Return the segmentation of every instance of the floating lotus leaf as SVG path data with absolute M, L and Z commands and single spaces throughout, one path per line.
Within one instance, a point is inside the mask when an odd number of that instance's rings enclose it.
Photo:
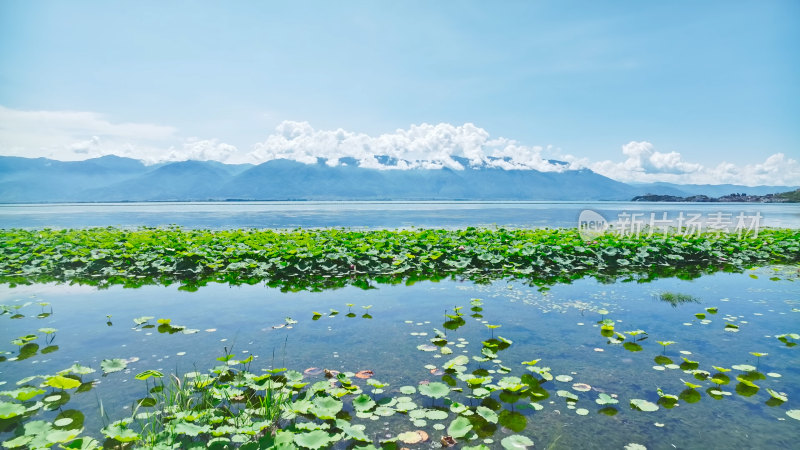
M 426 409 L 426 413 L 425 418 L 436 421 L 437 420 L 445 420 L 448 416 L 449 415 L 446 411 L 431 409 L 427 410 Z
M 453 421 L 449 426 L 447 431 L 450 436 L 457 438 L 461 438 L 467 435 L 471 431 L 473 427 L 471 423 L 467 418 L 460 416 Z
M 573 377 L 569 375 L 558 375 L 554 377 L 556 381 L 565 382 L 569 382 L 573 380 Z
M 302 447 L 312 449 L 316 449 L 324 447 L 337 440 L 332 435 L 322 430 L 315 430 L 310 432 L 294 434 L 294 443 Z
M 739 364 L 737 365 L 733 365 L 732 368 L 739 371 L 748 372 L 755 371 L 756 367 L 750 365 L 744 364 Z
M 417 349 L 422 351 L 431 352 L 438 350 L 438 349 L 439 348 L 434 345 L 428 344 L 422 344 L 417 346 Z
M 102 433 L 107 437 L 122 442 L 133 442 L 141 439 L 141 436 L 132 429 L 127 428 L 127 424 L 123 421 L 117 421 L 102 429 Z
M 786 415 L 796 420 L 800 420 L 800 409 L 793 409 L 795 410 L 790 410 L 786 411 Z
M 416 431 L 409 431 L 407 432 L 400 433 L 397 437 L 398 440 L 406 444 L 416 444 L 422 442 L 422 436 Z
M 788 397 L 785 393 L 776 391 L 772 389 L 768 388 L 767 387 L 767 392 L 769 393 L 771 397 L 782 402 L 784 402 L 788 401 Z
M 353 402 L 353 408 L 357 411 L 366 411 L 370 409 L 377 404 L 366 394 L 362 394 L 357 397 L 353 399 L 352 404 Z
M 591 390 L 591 386 L 585 383 L 574 383 L 572 387 L 574 391 L 575 390 L 581 392 L 587 392 Z
M 519 435 L 513 435 L 505 437 L 501 441 L 501 445 L 504 449 L 511 450 L 515 450 L 526 449 L 530 446 L 533 446 L 534 444 L 532 440 L 525 436 Z
M 492 423 L 498 423 L 498 416 L 495 412 L 488 408 L 484 406 L 478 406 L 476 410 L 477 414 L 484 418 L 487 422 Z
M 599 398 L 594 401 L 598 404 L 601 405 L 607 405 L 614 404 L 618 403 L 618 400 L 605 393 L 600 393 L 598 397 Z
M 656 404 L 643 399 L 631 399 L 630 404 L 632 408 L 642 411 L 649 412 L 655 411 L 659 409 L 659 406 Z
M 343 409 L 343 403 L 339 400 L 329 397 L 318 397 L 313 400 L 314 407 L 312 409 L 312 413 L 321 419 L 325 420 L 330 419 L 334 419 L 336 414 Z
M 702 386 L 689 382 L 686 381 L 682 379 L 681 380 L 687 387 L 691 389 L 695 389 L 700 387 Z
M 163 377 L 163 373 L 160 372 L 155 370 L 146 370 L 136 375 L 135 378 L 139 380 L 145 380 L 152 377 L 160 378 Z
M 469 358 L 463 355 L 459 355 L 446 362 L 442 367 L 447 370 L 454 369 L 459 366 L 464 366 L 469 363 Z
M 53 387 L 57 389 L 71 389 L 79 387 L 82 381 L 60 375 L 56 375 L 48 378 L 43 384 L 47 386 Z
M 10 419 L 16 417 L 25 413 L 27 409 L 22 405 L 15 403 L 0 401 L 0 419 Z
M 136 325 L 141 325 L 155 318 L 152 316 L 141 316 L 143 317 L 135 318 L 133 320 Z
M 416 388 L 412 386 L 403 386 L 399 388 L 400 392 L 407 395 L 411 395 L 415 393 L 416 393 Z
M 20 401 L 26 401 L 31 399 L 37 396 L 45 393 L 46 391 L 33 386 L 23 386 L 19 388 L 11 391 L 4 391 L 0 392 L 0 395 L 8 396 Z
M 82 429 L 85 419 L 84 415 L 81 411 L 73 409 L 61 411 L 53 423 L 57 428 L 72 430 L 77 430 Z
M 576 395 L 571 392 L 564 390 L 558 390 L 556 394 L 560 397 L 566 398 L 568 402 L 569 401 L 578 401 L 578 399 L 577 395 Z
M 450 391 L 449 387 L 443 383 L 437 382 L 420 385 L 418 389 L 420 394 L 433 398 L 442 398 L 448 395 Z
M 127 366 L 127 363 L 122 359 L 117 358 L 113 359 L 104 359 L 101 363 L 101 368 L 105 374 L 116 372 L 124 370 Z

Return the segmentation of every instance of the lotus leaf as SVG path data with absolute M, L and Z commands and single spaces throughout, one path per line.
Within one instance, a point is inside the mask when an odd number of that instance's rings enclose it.
M 505 437 L 501 441 L 501 446 L 505 449 L 510 450 L 514 450 L 525 449 L 529 446 L 533 446 L 534 444 L 532 440 L 525 436 L 519 435 L 513 435 Z
M 420 385 L 418 389 L 420 394 L 436 399 L 437 398 L 442 398 L 448 395 L 450 391 L 449 387 L 443 383 L 437 382 L 431 382 L 433 383 L 424 384 Z
M 113 359 L 104 359 L 101 363 L 101 367 L 104 373 L 106 374 L 121 371 L 127 368 L 127 363 L 122 359 L 117 358 Z
M 470 421 L 466 417 L 460 416 L 451 422 L 447 430 L 448 434 L 456 438 L 462 438 L 468 434 L 472 429 L 473 427 Z
M 658 405 L 643 399 L 631 399 L 630 404 L 632 408 L 642 411 L 649 412 L 655 411 L 659 409 Z

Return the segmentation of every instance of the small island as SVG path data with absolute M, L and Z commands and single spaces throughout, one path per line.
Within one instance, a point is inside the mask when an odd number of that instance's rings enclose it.
M 763 195 L 750 195 L 743 193 L 734 193 L 719 197 L 711 197 L 704 195 L 696 195 L 684 197 L 669 195 L 647 194 L 634 197 L 631 201 L 640 202 L 709 202 L 764 203 L 796 203 L 800 202 L 800 188 L 798 190 L 780 193 Z

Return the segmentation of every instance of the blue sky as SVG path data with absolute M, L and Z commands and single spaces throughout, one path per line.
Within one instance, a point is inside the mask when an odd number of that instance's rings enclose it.
M 482 2 L 478 1 L 330 2 L 30 1 L 0 1 L 0 154 L 78 159 L 112 153 L 154 161 L 190 158 L 258 162 L 277 157 L 354 156 L 370 167 L 369 153 L 383 152 L 448 164 L 447 156 L 482 153 L 509 156 L 522 167 L 549 170 L 540 162 L 552 156 L 627 181 L 730 182 L 800 184 L 800 51 L 800 1 L 613 2 L 579 1 Z

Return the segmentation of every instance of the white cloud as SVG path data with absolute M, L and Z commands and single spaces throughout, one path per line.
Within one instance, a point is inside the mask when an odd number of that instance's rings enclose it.
M 455 125 L 444 123 L 415 125 L 376 136 L 344 130 L 316 130 L 307 122 L 283 121 L 264 141 L 254 144 L 248 153 L 220 140 L 182 137 L 175 127 L 142 123 L 116 123 L 97 113 L 73 111 L 21 111 L 0 106 L 0 154 L 27 157 L 45 157 L 62 160 L 80 160 L 112 154 L 142 160 L 148 163 L 190 160 L 212 160 L 229 163 L 259 163 L 282 158 L 312 164 L 323 158 L 332 166 L 343 164 L 342 158 L 354 158 L 359 166 L 367 168 L 404 170 L 417 168 L 462 170 L 470 166 L 495 167 L 510 170 L 558 171 L 587 168 L 622 182 L 646 182 L 663 181 L 675 183 L 769 185 L 800 185 L 800 163 L 782 153 L 775 153 L 759 163 L 740 165 L 726 162 L 710 167 L 684 160 L 680 152 L 657 152 L 654 145 L 646 141 L 630 142 L 621 147 L 623 160 L 594 161 L 569 155 L 558 156 L 566 165 L 550 163 L 543 154 L 552 154 L 554 149 L 537 146 L 527 146 L 503 137 L 491 137 L 488 131 L 470 123 Z
M 655 151 L 653 144 L 645 141 L 639 142 L 632 141 L 622 147 L 622 153 L 628 158 L 621 162 L 616 162 L 608 160 L 595 162 L 582 160 L 578 163 L 598 173 L 623 182 L 668 182 L 684 184 L 734 184 L 754 186 L 759 185 L 784 185 L 789 186 L 800 185 L 800 163 L 796 160 L 787 157 L 782 153 L 777 153 L 770 156 L 762 163 L 751 164 L 740 166 L 727 162 L 723 162 L 714 167 L 706 167 L 700 164 L 684 161 L 680 153 L 674 152 L 664 153 Z
M 268 136 L 266 140 L 255 145 L 253 151 L 247 154 L 244 159 L 255 164 L 276 159 L 288 159 L 306 163 L 315 163 L 318 158 L 325 158 L 327 164 L 334 166 L 339 164 L 342 158 L 354 158 L 361 167 L 381 169 L 446 168 L 462 171 L 466 166 L 485 166 L 509 169 L 535 169 L 543 171 L 564 171 L 563 166 L 550 163 L 541 156 L 542 148 L 523 146 L 505 138 L 491 139 L 487 131 L 470 123 L 458 126 L 444 123 L 412 125 L 407 129 L 397 129 L 395 132 L 374 136 L 342 130 L 316 130 L 307 122 L 284 121 L 276 127 L 276 132 Z M 382 164 L 376 156 L 384 156 L 400 162 L 396 164 Z M 457 161 L 456 157 L 465 158 L 466 162 Z

